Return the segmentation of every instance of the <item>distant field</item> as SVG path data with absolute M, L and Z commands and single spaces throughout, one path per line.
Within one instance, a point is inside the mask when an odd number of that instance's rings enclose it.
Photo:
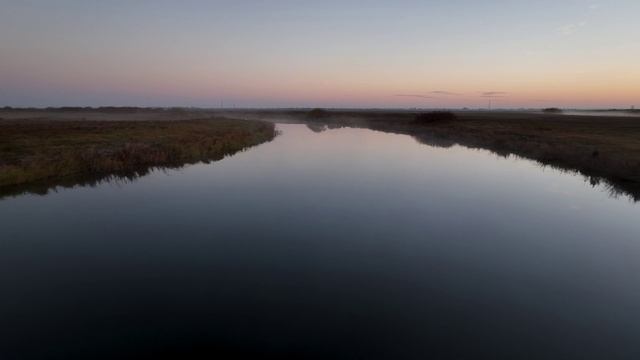
M 0 120 L 49 120 L 110 121 L 161 121 L 176 120 L 199 119 L 210 117 L 214 115 L 214 111 L 199 109 L 171 108 L 166 109 L 162 108 L 140 108 L 118 107 L 109 107 L 105 108 L 59 108 L 47 109 L 25 108 L 0 108 Z
M 64 118 L 53 120 L 44 115 L 36 120 L 0 120 L 0 195 L 25 191 L 45 192 L 49 187 L 59 185 L 73 185 L 77 183 L 90 183 L 108 176 L 134 177 L 141 175 L 156 167 L 177 167 L 202 161 L 214 161 L 252 146 L 271 140 L 275 135 L 275 125 L 267 122 L 226 119 L 189 119 L 180 121 L 158 120 L 156 115 L 149 121 L 118 121 L 118 115 L 111 114 L 110 121 L 94 119 L 91 114 L 84 113 L 85 117 L 94 121 L 71 120 Z

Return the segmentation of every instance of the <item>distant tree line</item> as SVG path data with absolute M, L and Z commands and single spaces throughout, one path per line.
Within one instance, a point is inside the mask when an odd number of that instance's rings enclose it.
M 308 112 L 306 117 L 310 120 L 318 120 L 325 119 L 330 116 L 330 113 L 326 110 L 319 108 L 315 108 Z
M 84 112 L 91 111 L 107 113 L 125 113 L 148 112 L 156 112 L 160 111 L 173 112 L 197 111 L 202 109 L 179 107 L 139 107 L 121 106 L 81 107 L 72 106 L 52 107 L 41 108 L 29 107 L 17 107 L 5 106 L 0 109 L 7 111 L 36 111 L 59 112 Z
M 426 113 L 421 113 L 417 114 L 414 120 L 414 123 L 421 124 L 429 124 L 449 122 L 456 120 L 457 118 L 456 114 L 450 111 L 434 111 Z

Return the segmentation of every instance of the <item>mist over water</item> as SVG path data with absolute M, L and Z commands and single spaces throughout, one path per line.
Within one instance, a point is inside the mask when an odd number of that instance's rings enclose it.
M 640 121 L 640 111 L 599 111 L 577 110 L 575 111 L 563 111 L 562 114 L 567 115 L 590 116 L 605 116 L 626 117 L 638 117 Z
M 28 195 L 0 199 L 0 287 L 0 358 L 17 359 L 121 358 L 169 355 L 178 358 L 226 357 L 319 358 L 511 358 L 631 359 L 639 353 L 640 309 L 640 205 L 623 196 L 611 198 L 604 187 L 592 187 L 582 177 L 539 166 L 534 162 L 461 147 L 435 148 L 407 136 L 350 128 L 311 131 L 306 125 L 279 124 L 280 135 L 273 141 L 214 163 L 189 166 L 181 170 L 155 171 L 132 182 L 61 189 L 44 196 Z

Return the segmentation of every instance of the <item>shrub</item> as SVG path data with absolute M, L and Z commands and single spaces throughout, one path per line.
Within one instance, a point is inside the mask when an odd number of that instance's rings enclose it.
M 546 113 L 562 113 L 562 110 L 560 108 L 552 107 L 551 108 L 547 108 L 543 109 L 543 112 Z
M 329 112 L 323 109 L 317 108 L 314 109 L 307 113 L 307 118 L 311 120 L 316 120 L 326 118 L 329 116 Z
M 453 112 L 447 111 L 432 111 L 434 112 L 423 113 L 417 114 L 415 118 L 415 123 L 422 124 L 429 124 L 447 122 L 453 121 L 457 119 L 457 116 Z

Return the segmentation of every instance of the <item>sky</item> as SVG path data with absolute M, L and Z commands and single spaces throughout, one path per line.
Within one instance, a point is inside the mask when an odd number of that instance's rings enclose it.
M 640 104 L 640 0 L 463 0 L 419 1 L 283 0 L 245 1 L 165 0 L 76 0 L 0 0 L 0 106 L 160 106 L 235 107 L 354 107 L 377 108 L 400 107 L 487 107 L 490 100 L 494 107 L 626 108 Z

